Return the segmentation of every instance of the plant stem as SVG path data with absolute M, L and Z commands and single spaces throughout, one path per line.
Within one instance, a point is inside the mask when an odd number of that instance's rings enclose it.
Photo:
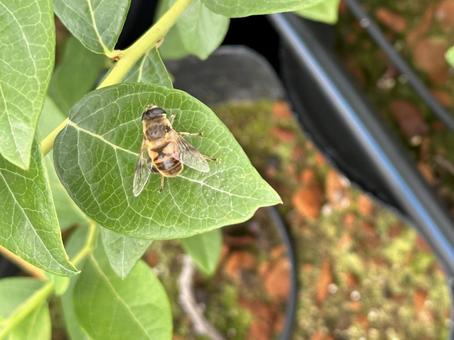
M 42 270 L 29 263 L 5 248 L 4 247 L 0 247 L 0 252 L 3 256 L 9 260 L 14 263 L 26 272 L 30 274 L 32 276 L 41 280 L 47 280 L 47 278 Z
M 88 233 L 86 241 L 81 249 L 72 260 L 72 263 L 75 265 L 79 264 L 82 260 L 92 252 L 96 234 L 96 224 L 94 221 L 90 221 Z
M 63 130 L 65 126 L 66 126 L 68 122 L 68 118 L 67 118 L 61 123 L 45 137 L 42 141 L 40 146 L 41 152 L 44 156 L 48 154 L 53 147 L 53 146 L 55 139 L 61 130 Z
M 40 306 L 53 292 L 54 288 L 54 282 L 48 281 L 28 299 L 23 302 L 18 308 L 14 310 L 13 314 L 5 320 L 0 323 L 0 339 L 3 339 L 21 322 L 34 310 Z M 23 269 L 31 274 L 31 275 L 44 280 L 47 279 L 43 271 L 20 258 L 3 247 L 0 247 L 0 252 L 6 257 L 17 264 Z M 92 252 L 96 234 L 96 222 L 90 221 L 87 238 L 83 247 L 73 259 L 72 261 L 75 265 L 79 264 L 82 260 Z
M 26 300 L 16 309 L 14 311 L 11 316 L 0 324 L 0 339 L 4 339 L 8 334 L 36 308 L 37 308 L 50 296 L 53 291 L 54 286 L 52 282 L 48 282 L 33 294 L 30 298 Z
M 170 29 L 175 23 L 178 18 L 193 0 L 177 0 L 169 10 L 146 32 L 132 45 L 128 49 L 124 50 L 120 59 L 115 66 L 99 86 L 99 88 L 115 84 L 121 82 L 135 63 L 151 48 L 156 46 L 165 36 Z
M 190 4 L 193 0 L 176 0 L 175 2 L 161 18 L 135 42 L 127 49 L 119 53 L 120 59 L 110 71 L 97 88 L 100 88 L 120 83 L 138 60 L 150 49 L 154 47 L 160 42 L 175 23 L 178 18 Z M 43 155 L 47 155 L 53 147 L 54 141 L 59 132 L 68 124 L 68 117 L 48 135 L 41 141 L 41 151 Z

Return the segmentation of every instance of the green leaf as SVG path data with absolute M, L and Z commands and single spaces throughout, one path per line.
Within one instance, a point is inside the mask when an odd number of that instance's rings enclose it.
M 88 225 L 88 220 L 87 218 L 69 196 L 59 179 L 54 168 L 53 158 L 50 153 L 45 160 L 45 165 L 48 173 L 51 190 L 61 230 L 64 230 L 75 225 Z
M 119 234 L 104 228 L 100 230 L 105 252 L 109 260 L 111 267 L 118 276 L 123 279 L 127 276 L 133 267 L 149 247 L 152 241 L 132 238 Z
M 200 270 L 207 275 L 212 275 L 216 269 L 220 258 L 222 246 L 222 235 L 220 230 L 214 230 L 209 232 L 201 234 L 185 239 L 181 239 L 181 242 L 185 250 L 191 257 Z
M 61 275 L 71 275 L 78 271 L 70 264 L 64 250 L 57 218 L 46 174 L 41 159 L 39 149 L 35 143 L 32 150 L 32 156 L 29 170 L 25 171 L 16 167 L 4 159 L 0 157 L 0 196 L 2 200 L 2 209 L 0 209 L 0 244 L 25 260 L 44 270 Z
M 227 32 L 229 25 L 229 18 L 215 13 L 205 6 L 201 0 L 194 0 L 188 8 L 184 12 L 166 36 L 163 44 L 161 47 L 161 53 L 165 59 L 176 59 L 184 57 L 188 55 L 195 55 L 202 59 L 206 59 L 222 42 Z M 158 13 L 164 13 L 176 0 L 165 0 L 160 3 Z
M 250 218 L 257 208 L 281 203 L 280 197 L 261 177 L 253 167 L 244 152 L 229 131 L 208 107 L 184 92 L 158 86 L 138 84 L 121 84 L 94 91 L 77 103 L 70 112 L 70 122 L 57 138 L 54 147 L 54 156 L 57 173 L 69 194 L 84 213 L 99 224 L 113 231 L 136 238 L 155 239 L 185 238 L 230 224 L 240 223 Z M 216 158 L 210 165 L 210 170 L 207 174 L 187 168 L 177 177 L 167 179 L 163 192 L 159 192 L 160 180 L 159 175 L 151 175 L 148 183 L 138 198 L 133 196 L 133 179 L 142 137 L 141 114 L 146 106 L 152 104 L 158 105 L 175 116 L 174 128 L 178 131 L 203 132 L 203 137 L 191 137 L 190 142 L 205 155 Z
M 38 120 L 44 101 L 46 92 L 53 68 L 54 61 L 55 39 L 53 15 L 50 0 L 37 0 L 33 1 L 21 0 L 1 0 L 0 5 L 0 105 L 0 154 L 7 160 L 23 169 L 29 169 L 32 145 Z
M 44 303 L 38 307 L 28 316 L 16 327 L 12 331 L 7 338 L 7 340 L 37 340 L 35 339 L 44 340 L 51 339 L 51 322 L 49 310 L 48 305 Z
M 0 320 L 7 319 L 11 316 L 16 309 L 26 300 L 30 297 L 43 286 L 43 283 L 34 279 L 28 278 L 21 278 L 18 277 L 14 278 L 8 278 L 0 280 Z
M 130 4 L 130 0 L 118 0 L 114 1 L 108 0 L 82 0 L 78 1 L 70 0 L 54 0 L 54 6 L 56 14 L 68 29 L 85 47 L 94 52 L 107 55 L 111 54 L 114 48 L 123 27 Z
M 203 3 L 214 12 L 227 17 L 242 17 L 261 14 L 268 14 L 280 12 L 293 11 L 303 8 L 307 6 L 311 6 L 325 0 L 253 0 L 255 1 L 247 0 L 202 0 Z
M 60 226 L 62 230 L 67 228 L 75 224 L 86 224 L 87 220 L 86 216 L 79 209 L 68 195 L 61 183 L 55 171 L 52 156 L 50 153 L 44 160 L 48 175 L 53 198 Z M 66 118 L 50 98 L 46 98 L 42 115 L 41 115 L 37 131 L 38 142 L 40 141 Z
M 62 59 L 56 68 L 50 83 L 49 90 L 49 95 L 62 112 L 67 113 L 72 106 L 84 95 L 95 87 L 96 82 L 99 78 L 100 72 L 105 66 L 105 59 L 102 55 L 95 54 L 86 49 L 76 38 L 70 37 L 66 42 Z
M 92 339 L 80 325 L 75 313 L 73 301 L 73 295 L 75 284 L 80 276 L 75 276 L 71 278 L 68 287 L 61 299 L 62 308 L 67 332 L 71 340 L 88 340 Z M 85 243 L 87 238 L 87 227 L 78 227 L 70 237 L 66 247 L 68 253 L 72 258 L 81 250 Z M 84 263 L 78 265 L 83 271 Z
M 165 291 L 151 269 L 142 262 L 138 263 L 124 280 L 120 279 L 111 269 L 106 256 L 103 252 L 102 247 L 98 247 L 94 255 L 90 256 L 75 286 L 73 300 L 77 317 L 80 323 L 90 336 L 98 340 L 133 339 L 171 339 L 172 329 L 172 318 L 169 303 Z
M 454 46 L 450 48 L 446 53 L 446 59 L 453 68 L 454 66 Z
M 321 2 L 309 7 L 298 10 L 296 13 L 301 16 L 309 19 L 326 23 L 331 24 L 335 24 L 338 20 L 339 6 L 340 0 L 325 0 Z
M 163 62 L 157 49 L 153 48 L 146 53 L 144 57 L 134 66 L 125 79 L 124 82 L 136 82 L 160 85 L 171 88 L 173 87 L 172 81 L 168 72 Z
M 70 282 L 70 278 L 66 277 L 59 276 L 51 274 L 47 274 L 48 279 L 54 284 L 54 291 L 57 296 L 59 296 L 63 295 L 66 291 L 68 287 Z
M 51 98 L 46 97 L 43 108 L 42 113 L 39 120 L 38 127 L 36 133 L 36 138 L 39 143 L 56 127 L 63 121 L 66 117 Z
M 17 310 L 22 307 L 26 300 L 27 300 L 43 286 L 43 283 L 30 278 L 9 278 L 0 280 L 0 320 L 5 320 L 0 322 L 0 332 L 7 321 L 13 314 Z M 40 339 L 41 340 L 50 339 L 50 317 L 47 305 L 43 304 L 31 313 L 10 332 L 7 339 L 12 340 Z

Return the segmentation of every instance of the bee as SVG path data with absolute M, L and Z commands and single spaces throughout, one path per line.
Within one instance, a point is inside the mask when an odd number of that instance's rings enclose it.
M 177 132 L 173 127 L 174 116 L 167 118 L 166 111 L 158 106 L 153 105 L 146 108 L 142 115 L 143 138 L 139 155 L 134 175 L 133 186 L 133 193 L 136 198 L 142 192 L 148 180 L 151 173 L 159 174 L 161 178 L 160 192 L 164 187 L 165 178 L 178 176 L 183 170 L 184 165 L 201 172 L 207 173 L 209 170 L 208 160 L 214 160 L 214 159 L 201 154 L 198 150 L 185 140 L 183 136 L 192 135 L 202 136 L 200 133 Z

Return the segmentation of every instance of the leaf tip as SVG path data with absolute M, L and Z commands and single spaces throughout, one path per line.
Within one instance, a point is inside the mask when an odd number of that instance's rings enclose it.
M 18 150 L 15 154 L 16 155 L 7 154 L 3 152 L 0 152 L 1 156 L 3 156 L 7 161 L 25 171 L 29 170 L 30 167 L 31 149 L 29 151 L 25 151 L 25 156 L 24 154 L 19 152 Z
M 61 266 L 62 270 L 58 272 L 54 272 L 53 274 L 61 276 L 65 276 L 70 277 L 75 276 L 81 273 L 81 270 L 77 268 L 74 264 L 68 261 L 65 265 L 61 264 Z

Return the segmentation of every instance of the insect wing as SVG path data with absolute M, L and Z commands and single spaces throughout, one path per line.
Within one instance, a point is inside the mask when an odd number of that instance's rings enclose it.
M 209 172 L 209 166 L 206 157 L 199 152 L 199 151 L 186 141 L 183 137 L 179 136 L 178 138 L 179 154 L 179 160 L 185 165 L 191 168 L 201 172 Z
M 134 175 L 133 186 L 133 193 L 135 197 L 139 196 L 139 195 L 143 190 L 145 186 L 148 181 L 150 175 L 150 171 L 149 164 L 151 161 L 148 154 L 147 150 L 145 146 L 145 142 L 143 142 L 140 152 L 139 159 L 138 159 Z

